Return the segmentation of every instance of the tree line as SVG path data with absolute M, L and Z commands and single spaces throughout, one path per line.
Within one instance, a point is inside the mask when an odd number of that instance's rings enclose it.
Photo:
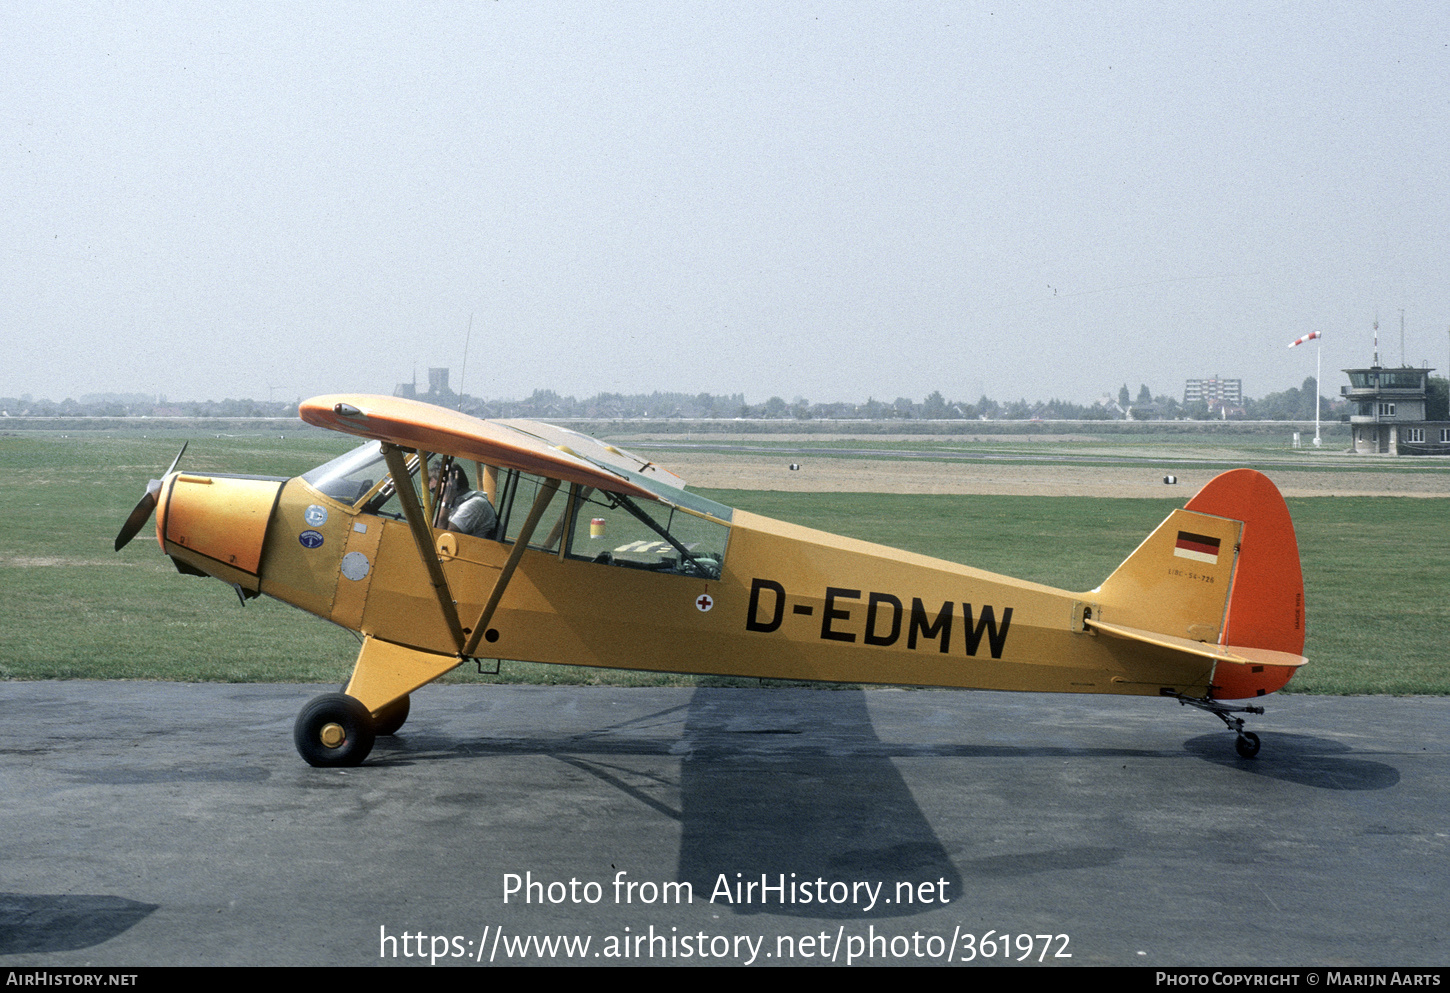
M 672 418 L 838 420 L 1209 420 L 1226 419 L 1307 421 L 1315 418 L 1315 379 L 1308 376 L 1299 387 L 1243 401 L 1242 405 L 1225 411 L 1204 403 L 1185 404 L 1175 396 L 1154 395 L 1145 383 L 1132 395 L 1125 383 L 1117 392 L 1089 405 L 1056 399 L 998 401 L 983 395 L 976 400 L 950 399 L 936 390 L 920 401 L 900 396 L 890 401 L 872 397 L 863 402 L 812 402 L 800 396 L 788 401 L 776 395 L 759 404 L 747 403 L 743 394 L 655 392 L 647 394 L 599 393 L 581 400 L 542 388 L 519 400 L 477 398 L 445 391 L 438 394 L 423 393 L 417 398 L 483 417 L 521 417 L 545 419 L 668 419 Z M 207 417 L 295 417 L 299 400 L 263 401 L 244 399 L 172 402 L 160 397 L 131 394 L 101 394 L 56 402 L 27 396 L 0 399 L 0 416 Z M 1445 378 L 1431 377 L 1427 414 L 1428 420 L 1450 420 L 1450 385 Z M 1336 421 L 1351 414 L 1351 405 L 1339 397 L 1320 397 L 1320 418 Z

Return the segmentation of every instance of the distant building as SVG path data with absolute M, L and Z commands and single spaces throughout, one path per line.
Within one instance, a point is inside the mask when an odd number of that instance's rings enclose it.
M 1225 408 L 1230 412 L 1242 412 L 1243 402 L 1242 379 L 1225 379 L 1216 377 L 1205 379 L 1192 379 L 1185 381 L 1184 406 L 1200 403 L 1206 404 L 1211 410 Z
M 416 365 L 413 370 L 412 381 L 407 383 L 399 383 L 396 387 L 393 396 L 410 399 L 417 399 Z
M 434 395 L 450 393 L 449 382 L 450 368 L 429 368 L 429 393 Z
M 1426 408 L 1430 368 L 1396 367 L 1375 367 L 1342 370 L 1349 376 L 1350 385 L 1341 388 L 1341 394 L 1355 406 L 1350 418 L 1354 452 L 1363 454 L 1418 455 L 1450 455 L 1450 421 L 1428 421 Z

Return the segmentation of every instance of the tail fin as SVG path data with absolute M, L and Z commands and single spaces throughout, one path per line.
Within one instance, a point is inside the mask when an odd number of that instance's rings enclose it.
M 1242 520 L 1243 534 L 1221 644 L 1238 645 L 1301 656 L 1305 640 L 1304 586 L 1297 542 L 1290 514 L 1280 493 L 1271 481 L 1258 472 L 1241 468 L 1214 477 L 1186 507 L 1190 510 Z M 1286 684 L 1295 670 L 1291 667 L 1270 667 L 1261 673 L 1239 672 L 1240 666 L 1220 667 L 1215 676 L 1215 698 L 1232 699 L 1272 692 Z
M 1304 615 L 1302 572 L 1292 522 L 1282 497 L 1271 481 L 1254 470 L 1238 469 L 1215 476 L 1181 511 L 1175 511 L 1096 591 L 1101 607 L 1102 633 L 1159 643 L 1185 640 L 1203 645 L 1193 653 L 1217 658 L 1208 695 L 1219 700 L 1261 696 L 1283 687 L 1303 661 Z M 1208 651 L 1207 642 L 1221 647 Z

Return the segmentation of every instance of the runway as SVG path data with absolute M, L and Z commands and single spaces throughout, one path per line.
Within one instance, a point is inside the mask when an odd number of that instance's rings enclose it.
M 433 685 L 416 693 L 409 723 L 356 770 L 310 769 L 292 749 L 292 719 L 318 686 L 105 682 L 4 682 L 0 700 L 0 965 L 494 965 L 528 962 L 607 964 L 902 964 L 1143 965 L 1446 965 L 1450 858 L 1450 698 L 1275 696 L 1249 725 L 1264 741 L 1257 760 L 1239 760 L 1219 721 L 1167 700 L 900 690 L 666 689 Z

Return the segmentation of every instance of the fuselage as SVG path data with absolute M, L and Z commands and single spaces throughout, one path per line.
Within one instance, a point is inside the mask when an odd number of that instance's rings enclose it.
M 1154 592 L 1130 576 L 1088 593 L 1069 592 L 714 505 L 679 519 L 704 535 L 684 548 L 711 547 L 705 567 L 672 568 L 668 544 L 644 532 L 614 535 L 615 521 L 578 486 L 565 488 L 532 538 L 485 629 L 477 656 L 588 666 L 771 678 L 1012 690 L 1208 696 L 1215 663 L 1156 645 L 1101 636 L 1084 618 L 1141 626 L 1159 609 Z M 284 480 L 175 473 L 164 482 L 157 521 L 160 546 L 183 567 L 286 602 L 380 641 L 445 658 L 459 653 L 409 525 L 398 516 L 368 512 L 368 502 L 333 496 L 302 478 Z M 430 534 L 466 635 L 481 612 L 514 547 L 508 532 L 482 538 L 438 527 Z M 1216 641 L 1223 622 L 1234 562 L 1227 554 L 1217 563 L 1192 562 L 1191 576 L 1152 575 L 1152 584 L 1178 582 L 1192 601 L 1168 632 Z

